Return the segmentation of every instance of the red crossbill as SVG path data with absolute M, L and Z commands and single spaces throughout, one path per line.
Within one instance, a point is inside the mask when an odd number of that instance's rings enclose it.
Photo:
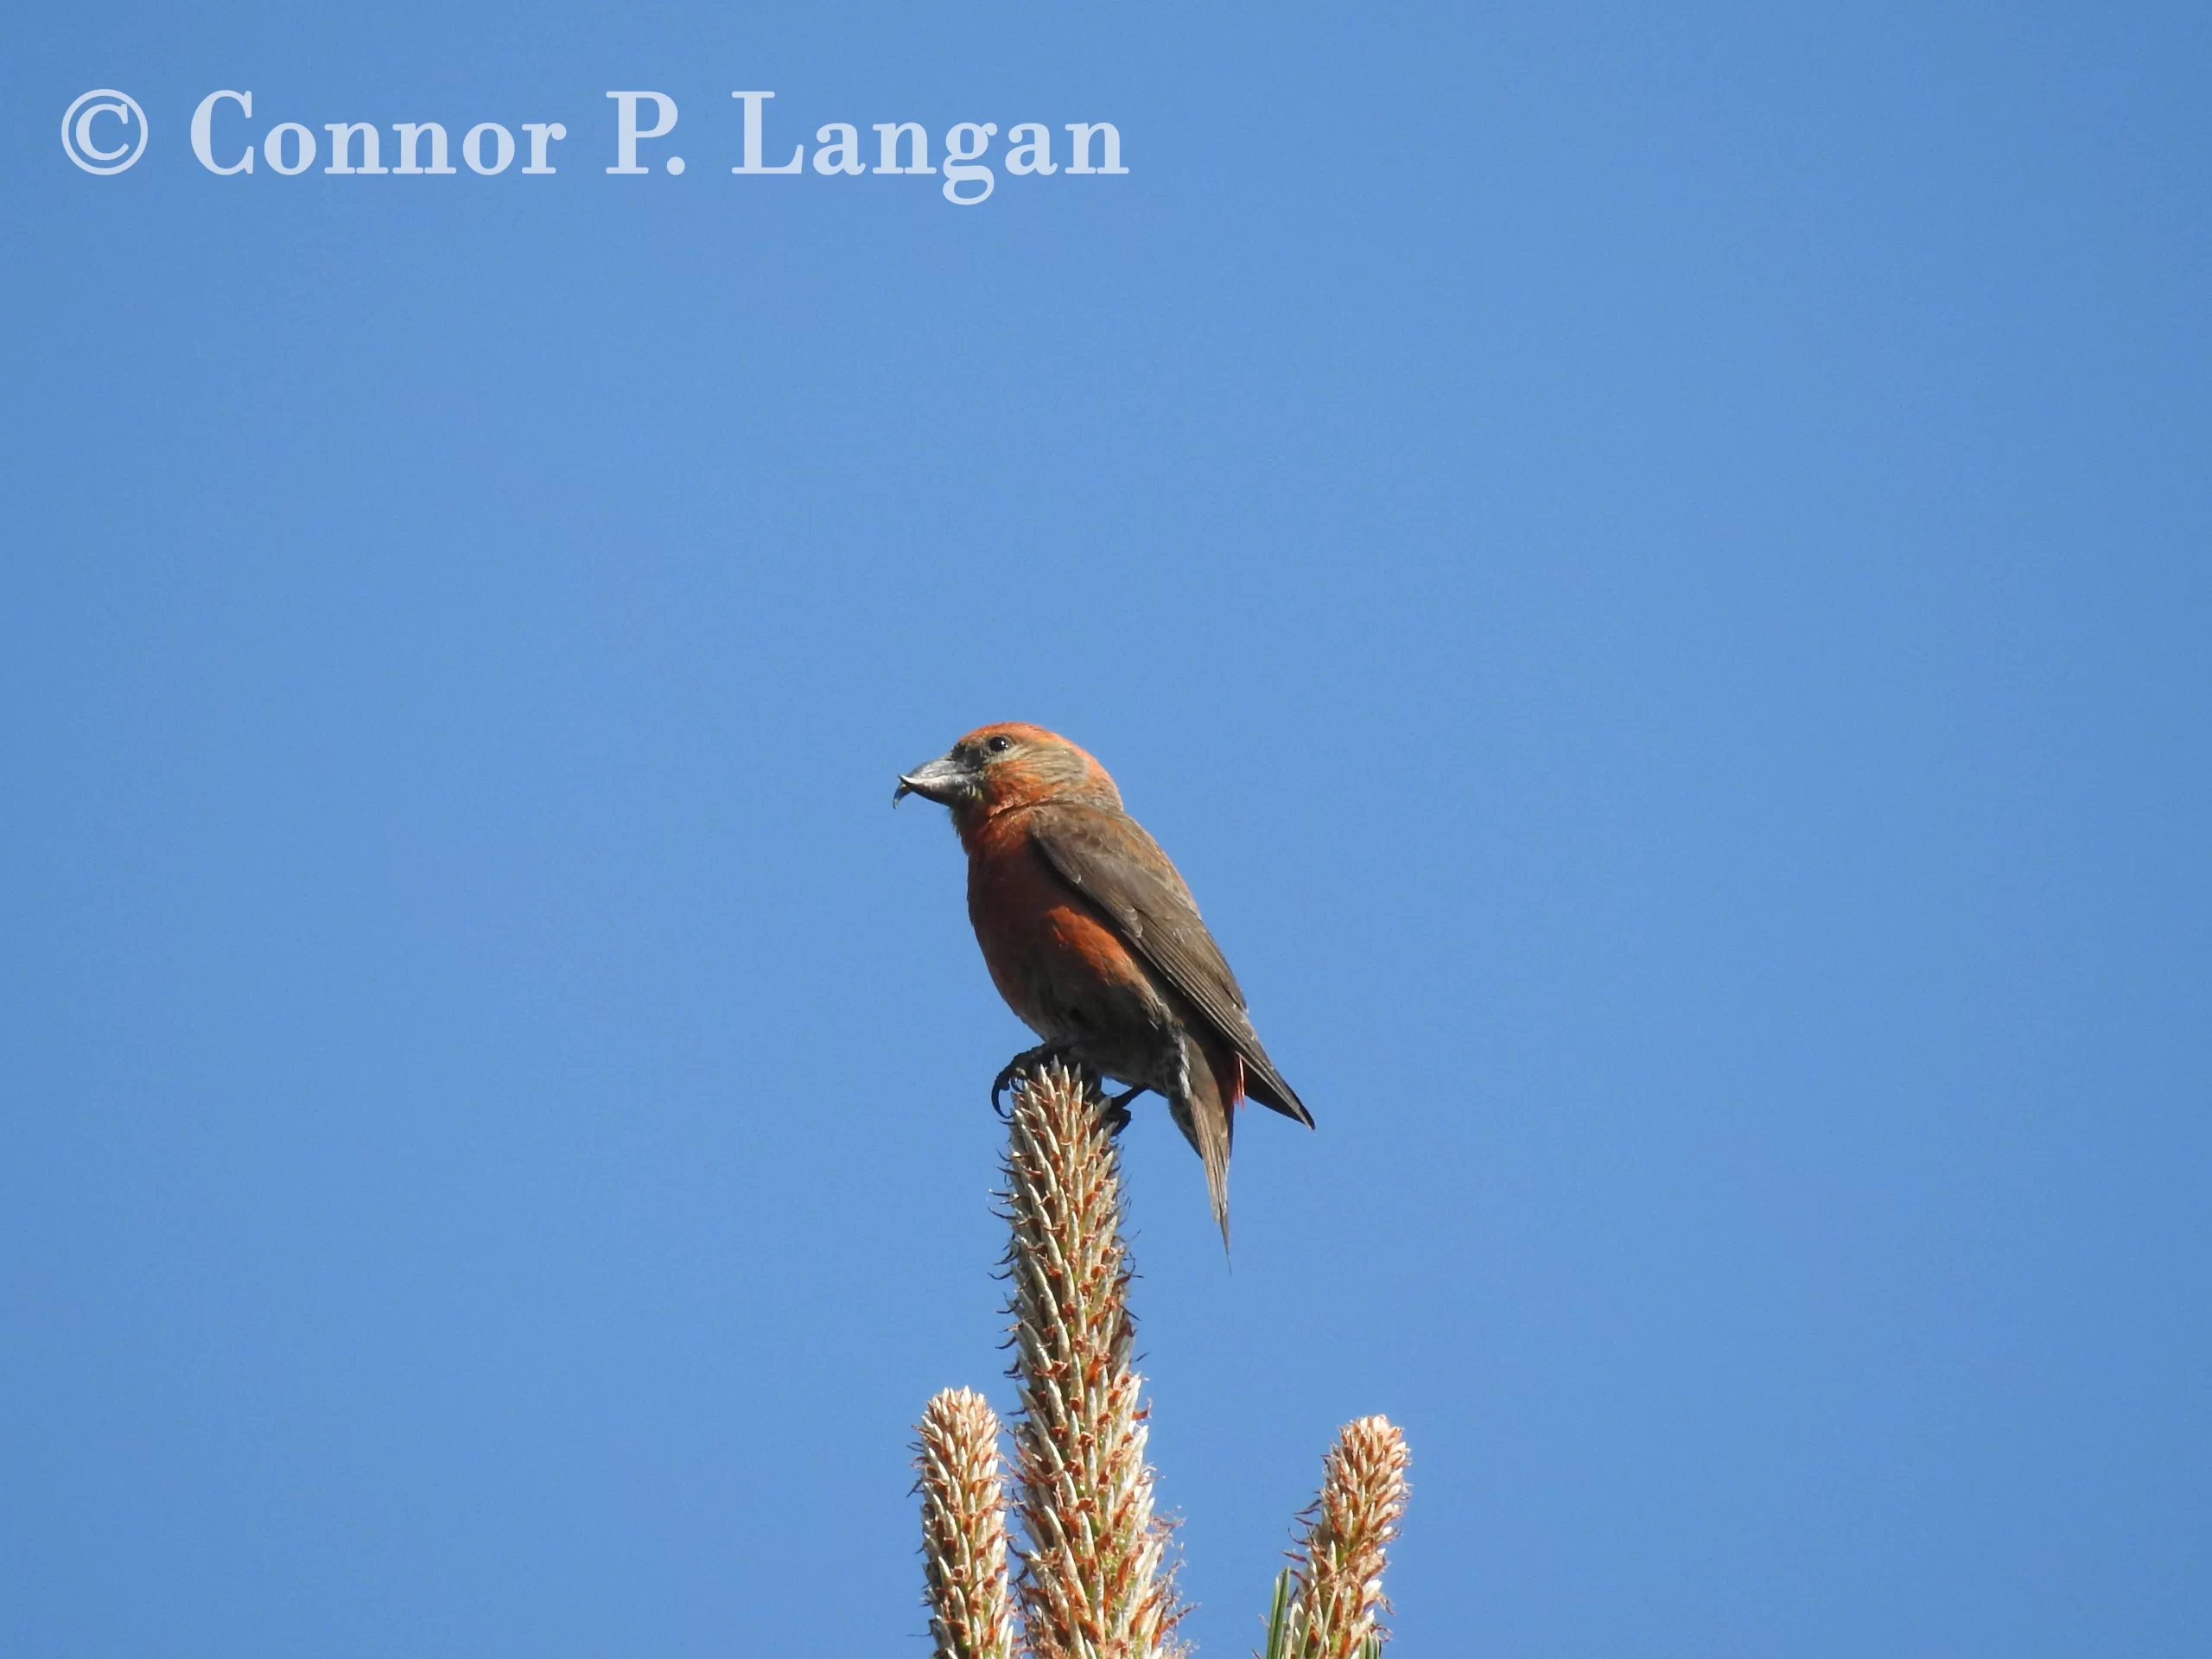
M 1248 1016 L 1244 996 L 1178 871 L 1152 837 L 1125 811 L 1117 787 L 1097 761 L 1073 743 L 1033 725 L 1013 722 L 982 727 L 959 740 L 948 753 L 899 777 L 893 803 L 911 792 L 946 805 L 969 860 L 968 909 L 991 977 L 1011 1009 L 1044 1040 L 1001 1071 L 993 1098 L 1020 1065 L 1048 1055 L 1064 1057 L 1128 1086 L 1114 1103 L 1120 1127 L 1128 1100 L 1149 1089 L 1166 1098 L 1173 1119 L 1203 1160 L 1213 1213 L 1228 1243 L 1227 1175 L 1236 1109 L 1246 1096 L 1311 1128 L 1312 1116 L 1268 1057 Z

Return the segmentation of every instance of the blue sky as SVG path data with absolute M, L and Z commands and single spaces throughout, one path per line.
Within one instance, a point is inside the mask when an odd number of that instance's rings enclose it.
M 1333 1426 L 1379 1409 L 1407 1426 L 1417 1488 L 1392 1587 L 1408 1655 L 2184 1656 L 2212 1634 L 2206 623 L 2212 619 L 2207 14 L 2184 6 L 594 8 L 398 3 L 369 9 L 127 5 L 2 24 L 0 542 L 0 1649 L 29 1656 L 923 1654 L 906 1442 L 930 1391 L 971 1382 L 1004 1402 L 988 1079 L 1024 1036 L 983 976 L 941 813 L 887 807 L 893 774 L 987 719 L 1034 719 L 1092 748 L 1188 875 L 1318 1133 L 1249 1119 L 1234 1166 L 1238 1260 L 1224 1273 L 1196 1163 L 1150 1102 L 1127 1137 L 1154 1448 L 1204 1652 L 1243 1653 Z M 935 177 L 741 179 L 738 89 L 767 89 L 771 160 L 821 123 L 1116 123 L 1128 175 L 999 180 L 982 207 L 947 205 Z M 186 141 L 195 102 L 227 86 L 275 122 L 565 123 L 553 177 L 212 176 Z M 82 174 L 56 142 L 62 110 L 98 86 L 138 99 L 152 138 L 128 173 Z M 683 175 L 609 177 L 616 88 L 674 98 Z

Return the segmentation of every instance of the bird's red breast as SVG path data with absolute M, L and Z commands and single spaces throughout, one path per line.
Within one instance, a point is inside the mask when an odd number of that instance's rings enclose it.
M 1121 938 L 1046 865 L 1032 843 L 1023 809 L 1012 806 L 963 830 L 969 858 L 969 909 L 977 939 L 995 984 L 1017 1016 L 1047 1039 L 1062 1036 L 1080 1015 L 1141 997 L 1148 982 L 1146 970 Z

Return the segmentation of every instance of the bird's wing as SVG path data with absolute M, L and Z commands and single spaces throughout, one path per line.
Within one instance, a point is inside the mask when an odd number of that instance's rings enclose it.
M 1268 1057 L 1247 1014 L 1244 995 L 1178 872 L 1146 831 L 1125 815 L 1091 808 L 1046 804 L 1030 814 L 1029 836 L 1051 868 L 1101 912 L 1137 954 L 1196 1009 L 1245 1062 L 1248 1091 L 1255 1100 L 1312 1127 L 1313 1117 Z

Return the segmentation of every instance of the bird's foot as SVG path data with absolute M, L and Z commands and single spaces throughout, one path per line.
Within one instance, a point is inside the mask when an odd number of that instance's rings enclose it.
M 1002 1122 L 1010 1116 L 1008 1109 L 1001 1104 L 1001 1097 L 1011 1085 L 1016 1075 L 1026 1069 L 1046 1061 L 1067 1058 L 1070 1047 L 1063 1043 L 1044 1043 L 1015 1055 L 997 1075 L 991 1087 L 990 1096 L 992 1109 Z
M 1100 1118 L 1109 1136 L 1116 1138 L 1132 1121 L 1128 1103 L 1146 1090 L 1146 1085 L 1135 1085 L 1119 1095 L 1106 1096 Z

